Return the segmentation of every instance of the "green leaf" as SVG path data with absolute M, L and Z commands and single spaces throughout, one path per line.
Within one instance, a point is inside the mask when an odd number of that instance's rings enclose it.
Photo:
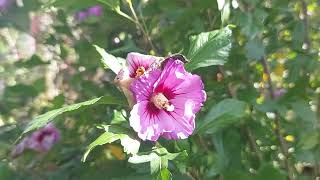
M 140 141 L 134 138 L 133 133 L 133 132 L 128 129 L 118 125 L 102 125 L 102 128 L 107 132 L 105 132 L 101 135 L 93 142 L 89 145 L 86 151 L 83 156 L 82 161 L 85 162 L 88 155 L 91 151 L 93 149 L 97 146 L 106 144 L 111 143 L 117 140 L 120 140 L 125 152 L 128 154 L 137 154 L 140 146 Z
M 308 150 L 312 149 L 318 145 L 319 144 L 320 134 L 318 131 L 314 130 L 315 131 L 306 132 L 302 138 L 301 139 L 299 143 L 299 146 L 304 150 Z
M 139 155 L 135 155 L 129 158 L 128 161 L 129 162 L 135 164 L 137 164 L 149 162 L 154 160 L 158 158 L 159 156 L 154 152 L 152 152 L 148 154 Z
M 281 173 L 279 169 L 274 168 L 272 165 L 268 164 L 266 165 L 265 165 L 259 169 L 256 179 L 263 180 L 271 180 L 269 179 L 276 180 L 285 180 L 286 178 L 286 176 L 282 173 Z
M 142 153 L 134 155 L 128 159 L 128 162 L 135 164 L 150 162 L 151 175 L 152 174 L 156 174 L 160 172 L 162 168 L 167 168 L 169 160 L 178 160 L 179 158 L 183 159 L 187 157 L 187 155 L 186 151 L 184 151 L 177 153 L 169 153 L 165 148 L 161 147 L 162 148 L 157 148 L 150 152 L 146 154 L 147 153 Z
M 205 67 L 215 65 L 223 65 L 227 61 L 231 47 L 231 38 L 232 32 L 229 26 L 222 29 L 209 32 L 205 32 L 198 35 L 192 36 L 190 38 L 190 48 L 187 57 L 190 61 L 190 62 L 186 64 L 186 69 L 190 71 L 194 70 L 201 67 Z
M 246 115 L 247 105 L 245 102 L 234 99 L 225 99 L 213 107 L 211 109 L 204 119 L 201 123 L 200 122 L 196 131 L 198 133 L 215 133 L 237 122 L 238 120 Z
M 14 175 L 14 172 L 10 169 L 8 165 L 3 162 L 0 162 L 0 179 L 15 179 L 13 175 Z
M 167 168 L 163 168 L 163 170 L 162 168 L 158 175 L 156 179 L 159 180 L 171 180 L 172 178 L 172 176 L 170 172 Z
M 123 137 L 123 134 L 115 134 L 108 132 L 106 132 L 104 133 L 98 137 L 95 141 L 90 144 L 87 149 L 83 156 L 82 161 L 85 162 L 88 155 L 91 151 L 93 149 L 97 146 L 99 145 L 103 145 L 109 143 L 111 143 L 122 138 L 120 137 Z
M 79 103 L 71 105 L 66 106 L 61 108 L 50 111 L 44 114 L 40 115 L 36 117 L 31 121 L 30 121 L 25 129 L 22 134 L 22 135 L 29 132 L 40 128 L 44 126 L 50 122 L 55 118 L 60 115 L 64 113 L 74 111 L 80 109 L 78 108 L 88 107 L 93 105 L 102 104 L 115 104 L 124 105 L 126 104 L 124 100 L 123 99 L 109 96 L 103 96 L 94 99 Z
M 259 60 L 263 57 L 265 53 L 265 49 L 263 44 L 262 41 L 256 40 L 258 39 L 252 39 L 254 40 L 250 40 L 246 43 L 245 47 L 246 53 L 246 57 L 251 60 Z
M 221 19 L 222 25 L 226 25 L 224 24 L 229 20 L 230 14 L 230 0 L 217 0 L 218 5 L 219 9 L 221 12 Z
M 120 1 L 118 0 L 97 0 L 97 1 L 102 3 L 106 5 L 113 10 L 116 10 L 114 11 L 120 10 Z
M 125 63 L 125 59 L 121 58 L 118 58 L 108 53 L 102 48 L 96 45 L 94 45 L 94 46 L 98 52 L 101 56 L 102 57 L 101 61 L 104 66 L 104 68 L 108 69 L 108 68 L 112 70 L 113 72 L 117 74 L 121 69 Z
M 314 124 L 316 123 L 316 114 L 315 112 L 311 110 L 311 108 L 308 104 L 308 103 L 302 100 L 299 100 L 292 103 L 291 104 L 293 110 L 303 121 L 308 122 Z

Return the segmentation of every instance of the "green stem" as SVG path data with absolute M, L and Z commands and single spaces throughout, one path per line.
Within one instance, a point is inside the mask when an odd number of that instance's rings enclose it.
M 293 180 L 295 179 L 294 168 L 290 160 L 288 150 L 288 146 L 285 141 L 281 132 L 281 126 L 279 114 L 275 111 L 275 118 L 274 123 L 275 121 L 275 126 L 274 131 L 279 142 L 280 150 L 281 152 L 285 157 L 284 161 L 286 169 L 287 169 L 288 173 L 288 178 L 289 180 Z M 272 100 L 273 99 L 274 101 L 275 97 L 275 94 L 272 83 L 270 70 L 265 57 L 263 57 L 260 62 L 262 63 L 264 73 L 267 74 L 268 78 L 267 82 L 268 84 L 268 89 Z
M 157 53 L 157 51 L 151 39 L 151 37 L 150 37 L 148 32 L 146 26 L 143 26 L 140 22 L 138 16 L 137 16 L 132 4 L 131 0 L 127 0 L 127 2 L 129 5 L 130 10 L 133 15 L 135 22 L 138 27 L 142 32 L 144 36 L 149 44 L 152 50 L 156 53 Z

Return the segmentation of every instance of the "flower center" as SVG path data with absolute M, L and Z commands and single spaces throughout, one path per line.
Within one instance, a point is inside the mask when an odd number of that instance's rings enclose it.
M 136 70 L 136 74 L 135 78 L 137 78 L 144 74 L 146 70 L 145 69 L 143 66 L 142 66 L 138 67 L 138 69 Z
M 164 95 L 165 94 L 159 93 L 154 95 L 153 95 L 151 99 L 151 102 L 153 102 L 155 106 L 159 109 L 164 109 L 168 111 L 173 111 L 174 109 L 174 107 Z

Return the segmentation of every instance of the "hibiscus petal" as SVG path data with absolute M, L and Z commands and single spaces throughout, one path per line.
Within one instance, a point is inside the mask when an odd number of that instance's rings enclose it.
M 131 83 L 130 88 L 131 91 L 134 95 L 135 99 L 137 102 L 149 100 L 149 99 L 153 92 L 153 86 L 159 77 L 161 73 L 161 71 L 159 70 L 154 70 L 147 74 L 146 74 L 135 80 Z
M 155 92 L 163 92 L 170 102 L 175 108 L 173 112 L 168 112 L 173 119 L 172 124 L 175 128 L 172 132 L 167 132 L 163 133 L 163 137 L 170 139 L 182 139 L 186 138 L 191 135 L 195 127 L 195 115 L 200 109 L 206 99 L 206 94 L 204 90 L 204 86 L 202 82 L 200 77 L 192 74 L 185 71 L 183 63 L 179 60 L 174 60 L 170 59 L 167 63 L 159 79 L 156 83 Z
M 187 100 L 187 101 L 176 103 L 175 106 L 176 108 L 174 112 L 169 112 L 170 115 L 174 120 L 171 125 L 175 127 L 173 131 L 163 133 L 163 137 L 167 139 L 184 139 L 191 135 L 195 127 L 195 114 L 192 110 L 194 109 L 195 105 L 195 103 L 191 100 Z
M 133 108 L 130 113 L 130 119 L 129 117 L 130 126 L 137 132 L 139 137 L 143 140 L 149 140 L 154 141 L 158 140 L 158 139 L 163 132 L 170 132 L 174 130 L 174 126 L 172 126 L 172 117 L 163 110 L 157 109 L 154 105 L 147 101 L 143 101 L 141 102 L 136 104 Z
M 171 60 L 167 62 L 165 67 L 161 74 L 158 81 L 155 83 L 155 87 L 156 87 L 154 91 L 157 92 L 161 92 L 165 91 L 170 92 L 178 85 L 184 81 L 183 76 L 184 75 L 179 72 L 182 72 L 184 69 L 183 64 L 184 63 L 178 60 L 171 61 Z M 171 96 L 174 94 L 167 94 L 167 96 Z M 169 99 L 172 97 L 166 97 Z
M 146 55 L 134 52 L 132 52 L 127 55 L 127 60 L 130 76 L 131 78 L 135 78 L 136 76 L 136 72 L 138 68 L 142 66 L 143 67 L 147 70 L 150 66 L 151 64 L 157 60 L 157 57 L 148 55 Z

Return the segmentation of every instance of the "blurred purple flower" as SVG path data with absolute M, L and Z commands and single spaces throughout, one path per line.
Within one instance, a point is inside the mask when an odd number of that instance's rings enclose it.
M 88 8 L 87 12 L 89 15 L 98 16 L 98 17 L 102 15 L 103 11 L 102 7 L 98 5 L 97 6 L 93 6 L 89 8 Z
M 60 134 L 57 128 L 51 123 L 49 124 L 43 128 L 31 134 L 31 135 L 28 142 L 28 148 L 40 152 L 45 152 L 49 151 L 52 147 L 60 138 Z
M 12 3 L 14 1 L 10 0 L 0 0 L 0 11 L 4 11 L 8 9 L 8 8 Z
M 284 95 L 287 91 L 286 89 L 280 88 L 281 89 L 276 89 L 274 92 L 274 94 L 275 98 L 279 98 Z
M 83 21 L 88 17 L 88 13 L 85 11 L 80 11 L 76 13 L 75 18 L 77 21 Z
M 15 146 L 11 153 L 11 156 L 15 158 L 16 157 L 23 153 L 24 150 L 26 149 L 27 145 L 28 138 L 24 138 L 19 144 Z
M 16 157 L 22 153 L 26 149 L 31 149 L 41 153 L 45 153 L 49 151 L 52 147 L 60 138 L 60 133 L 56 127 L 51 123 L 50 123 L 41 129 L 32 133 L 30 136 L 26 137 L 15 147 L 11 153 L 12 157 Z

